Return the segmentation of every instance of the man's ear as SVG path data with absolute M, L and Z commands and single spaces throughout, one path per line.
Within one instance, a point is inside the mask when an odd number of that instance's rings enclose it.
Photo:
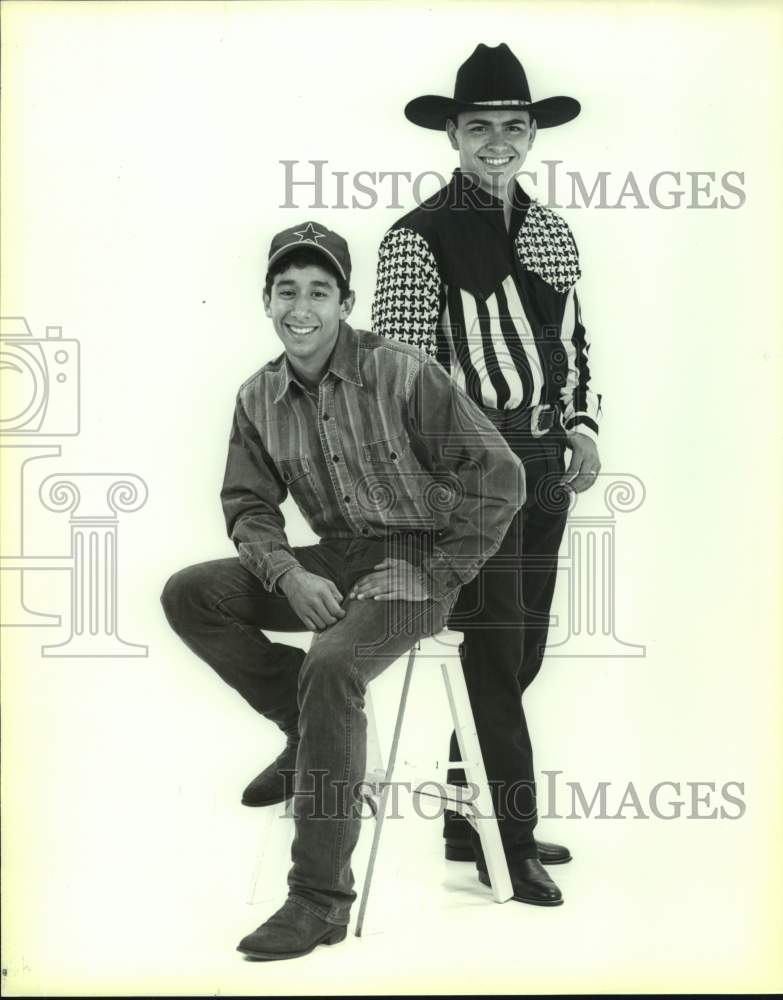
M 535 139 L 537 134 L 537 126 L 535 121 L 533 121 L 530 128 L 529 137 L 529 148 L 532 148 Z
M 340 306 L 340 318 L 345 320 L 349 316 L 353 309 L 355 302 L 355 292 L 350 289 L 348 295 Z
M 271 318 L 271 299 L 269 294 L 264 290 L 262 294 L 265 315 L 269 318 Z
M 455 123 L 452 119 L 448 119 L 446 123 L 446 130 L 451 146 L 455 150 L 459 151 L 459 143 L 457 137 L 457 127 Z

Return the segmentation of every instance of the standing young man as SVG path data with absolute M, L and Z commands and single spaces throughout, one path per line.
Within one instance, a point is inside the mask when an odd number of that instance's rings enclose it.
M 348 246 L 340 236 L 312 222 L 279 233 L 272 241 L 264 297 L 265 310 L 286 350 L 242 384 L 237 397 L 222 496 L 227 526 L 239 556 L 194 565 L 171 576 L 161 597 L 169 622 L 185 643 L 258 711 L 285 732 L 296 771 L 294 803 L 295 827 L 287 902 L 272 917 L 240 943 L 239 951 L 266 960 L 296 957 L 344 939 L 354 894 L 350 858 L 359 835 L 359 806 L 355 792 L 365 777 L 366 735 L 364 696 L 367 684 L 420 639 L 441 630 L 460 590 L 502 542 L 511 519 L 524 501 L 523 468 L 499 433 L 435 362 L 413 349 L 350 327 L 346 321 L 353 307 Z M 245 803 L 280 801 L 290 795 L 283 754 L 245 790 Z M 320 542 L 315 546 L 291 547 L 280 508 L 289 490 Z M 270 641 L 261 630 L 315 632 L 309 651 Z M 469 444 L 457 444 L 465 427 L 471 427 Z
M 552 486 L 564 481 L 576 492 L 591 486 L 600 469 L 597 442 L 600 397 L 592 391 L 588 358 L 589 346 L 575 287 L 581 272 L 576 246 L 567 224 L 552 211 L 531 200 L 515 180 L 540 128 L 557 126 L 576 117 L 581 106 L 572 98 L 558 96 L 533 103 L 523 67 L 504 43 L 494 48 L 481 44 L 458 71 L 453 98 L 427 96 L 414 99 L 405 108 L 406 117 L 418 126 L 445 132 L 461 163 L 448 186 L 393 225 L 380 246 L 372 328 L 376 333 L 414 346 L 438 359 L 454 380 L 493 422 L 525 465 L 528 501 L 513 520 L 502 546 L 473 582 L 463 589 L 449 624 L 465 633 L 461 653 L 488 776 L 495 785 L 495 805 L 517 900 L 542 905 L 562 903 L 562 894 L 541 865 L 570 861 L 569 849 L 535 841 L 536 814 L 533 757 L 521 696 L 541 667 L 567 505 Z M 482 862 L 478 841 L 461 818 L 448 813 L 444 832 L 447 858 Z M 572 450 L 569 468 L 565 471 L 565 448 Z

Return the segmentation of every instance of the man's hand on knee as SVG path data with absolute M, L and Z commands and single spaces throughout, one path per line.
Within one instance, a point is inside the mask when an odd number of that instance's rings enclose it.
M 351 599 L 401 600 L 420 602 L 428 599 L 429 591 L 421 571 L 406 560 L 387 558 L 374 567 L 374 571 L 368 574 L 355 583 L 349 595 Z
M 341 605 L 343 598 L 338 588 L 332 581 L 299 567 L 294 567 L 281 577 L 278 586 L 287 598 L 291 606 L 308 630 L 316 632 L 322 631 L 345 616 L 345 611 Z

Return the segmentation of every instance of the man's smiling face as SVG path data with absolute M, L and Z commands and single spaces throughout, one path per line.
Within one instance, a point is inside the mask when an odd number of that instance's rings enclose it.
M 462 172 L 475 176 L 481 187 L 496 195 L 510 183 L 515 174 L 519 172 L 535 137 L 536 131 L 535 123 L 531 124 L 529 112 L 522 110 L 482 110 L 463 112 L 458 115 L 456 124 L 450 120 L 447 124 L 447 131 L 452 147 L 459 152 Z
M 275 329 L 295 370 L 315 380 L 325 369 L 338 335 L 340 321 L 348 316 L 354 303 L 352 293 L 341 303 L 337 279 L 329 270 L 314 264 L 302 267 L 293 264 L 274 276 L 270 295 L 264 294 L 265 314 L 271 318 Z

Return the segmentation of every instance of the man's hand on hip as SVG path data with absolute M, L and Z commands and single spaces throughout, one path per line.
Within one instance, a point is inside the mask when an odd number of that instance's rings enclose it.
M 573 450 L 570 463 L 561 482 L 570 489 L 578 493 L 593 487 L 601 467 L 597 446 L 593 438 L 575 431 L 567 436 L 567 446 Z
M 285 572 L 278 584 L 280 590 L 284 593 L 293 609 L 305 625 L 308 630 L 316 632 L 322 631 L 345 616 L 345 610 L 340 606 L 343 598 L 338 588 L 332 581 L 299 567 L 295 567 Z
M 374 567 L 373 571 L 360 579 L 352 588 L 349 597 L 361 600 L 372 599 L 385 601 L 400 600 L 419 602 L 427 600 L 430 596 L 421 571 L 405 560 L 387 558 Z

